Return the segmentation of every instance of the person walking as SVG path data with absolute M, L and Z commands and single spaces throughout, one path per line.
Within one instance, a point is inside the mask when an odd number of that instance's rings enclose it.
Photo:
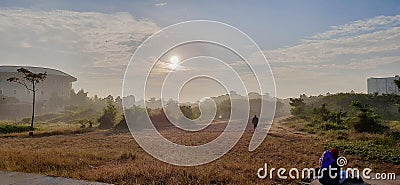
M 258 124 L 259 120 L 259 119 L 255 114 L 252 120 L 253 126 L 254 126 L 254 130 L 255 130 Z

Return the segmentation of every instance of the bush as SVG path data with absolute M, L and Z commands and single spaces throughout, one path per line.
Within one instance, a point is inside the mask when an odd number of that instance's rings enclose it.
M 130 123 L 135 124 L 135 128 L 133 129 L 144 128 L 145 128 L 145 125 L 142 124 L 146 123 L 146 120 L 147 116 L 146 109 L 141 108 L 137 106 L 134 106 L 134 107 L 127 109 L 125 109 L 125 113 L 122 117 L 121 121 L 119 121 L 119 123 L 114 126 L 114 129 L 118 130 L 122 130 L 126 131 L 129 130 L 126 119 L 127 117 L 130 122 Z
M 291 110 L 291 114 L 296 116 L 303 117 L 305 114 L 306 109 L 306 105 L 303 99 L 301 98 L 290 98 L 290 103 L 288 103 L 292 106 Z
M 17 133 L 30 131 L 30 126 L 13 125 L 0 125 L 0 134 Z
M 318 133 L 323 136 L 324 136 L 324 138 L 332 140 L 344 140 L 348 139 L 349 135 L 349 131 L 345 130 L 329 130 L 327 131 Z
M 341 142 L 337 142 L 329 144 L 328 147 L 334 147 L 338 148 L 346 154 L 359 156 L 367 160 L 374 160 L 391 163 L 396 164 L 400 164 L 400 148 L 398 147 L 393 147 L 385 145 L 375 144 L 374 141 L 358 141 L 354 142 L 344 141 L 339 141 Z
M 400 131 L 391 131 L 393 132 L 388 132 L 386 135 L 396 141 L 400 141 Z
M 319 128 L 326 131 L 329 130 L 343 130 L 347 129 L 347 126 L 343 124 L 339 124 L 331 122 L 326 122 L 322 123 L 320 126 L 319 124 Z
M 368 104 L 362 104 L 358 101 L 352 101 L 351 105 L 356 111 L 356 115 L 357 116 L 352 119 L 350 119 L 350 124 L 352 124 L 354 128 L 355 131 L 359 133 L 363 132 L 376 133 L 381 133 L 388 129 L 388 127 L 384 126 L 380 123 L 380 118 L 377 114 L 376 115 Z
M 117 110 L 113 102 L 109 101 L 107 106 L 104 110 L 104 112 L 102 116 L 98 119 L 99 124 L 100 122 L 99 128 L 104 129 L 109 129 L 113 127 L 116 119 Z
M 114 129 L 119 130 L 129 130 L 125 117 L 126 116 L 122 116 L 122 118 L 119 123 L 117 123 L 114 127 Z

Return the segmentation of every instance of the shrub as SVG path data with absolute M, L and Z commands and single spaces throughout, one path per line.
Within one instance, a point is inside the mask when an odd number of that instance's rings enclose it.
M 0 134 L 16 133 L 30 131 L 30 126 L 13 125 L 0 125 Z
M 367 160 L 374 160 L 386 162 L 396 164 L 400 164 L 400 148 L 398 147 L 392 147 L 384 145 L 376 144 L 372 141 L 358 141 L 354 142 L 344 141 L 338 141 L 340 142 L 330 143 L 328 146 L 329 148 L 334 147 L 338 148 L 346 154 L 359 156 Z
M 117 110 L 113 102 L 109 101 L 107 106 L 104 110 L 104 112 L 102 116 L 98 119 L 99 124 L 100 122 L 99 128 L 104 129 L 108 129 L 113 127 L 116 119 Z
M 319 126 L 320 129 L 325 130 L 343 130 L 347 129 L 347 126 L 343 124 L 339 124 L 331 122 L 325 122 L 320 125 Z
M 141 128 L 145 128 L 144 122 L 145 123 L 146 123 L 147 113 L 146 114 L 146 109 L 138 107 L 139 106 L 133 106 L 132 108 L 126 109 L 125 108 L 125 113 L 122 117 L 121 121 L 114 126 L 114 129 L 118 130 L 122 130 L 126 131 L 129 130 L 126 119 L 127 117 L 130 122 L 130 123 L 135 124 L 135 129 Z
M 288 103 L 292 106 L 291 110 L 291 114 L 296 116 L 303 117 L 305 113 L 306 109 L 306 104 L 305 104 L 303 99 L 301 98 L 290 98 L 290 103 Z
M 350 124 L 352 124 L 355 130 L 355 131 L 360 133 L 362 132 L 377 133 L 381 133 L 388 129 L 388 127 L 384 126 L 380 123 L 380 118 L 377 114 L 376 115 L 368 104 L 362 104 L 358 101 L 353 101 L 350 105 L 355 109 L 356 113 L 356 117 L 352 119 L 350 119 Z
M 124 115 L 123 115 L 121 120 L 114 126 L 114 129 L 119 130 L 129 130 L 128 127 L 126 120 Z
M 348 139 L 349 135 L 349 131 L 345 130 L 329 130 L 324 132 L 319 132 L 321 133 L 319 134 L 324 136 L 324 138 L 334 140 L 344 140 Z

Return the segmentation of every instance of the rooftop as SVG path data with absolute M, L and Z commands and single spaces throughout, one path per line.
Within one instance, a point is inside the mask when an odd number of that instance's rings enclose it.
M 41 67 L 25 66 L 0 66 L 0 72 L 17 72 L 17 69 L 22 68 L 28 69 L 30 71 L 34 73 L 42 73 L 46 72 L 49 75 L 66 76 L 64 77 L 70 78 L 71 81 L 77 81 L 77 78 L 74 77 L 70 75 L 59 70 L 48 68 Z
M 399 75 L 394 75 L 396 76 L 386 77 L 371 77 L 367 79 L 381 79 L 394 78 L 399 78 Z

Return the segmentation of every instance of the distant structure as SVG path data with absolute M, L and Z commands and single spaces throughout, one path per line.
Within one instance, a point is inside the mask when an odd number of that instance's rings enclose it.
M 123 97 L 124 107 L 127 108 L 131 108 L 135 106 L 135 96 L 133 95 L 128 95 L 130 96 Z
M 23 77 L 16 70 L 20 68 L 24 68 L 34 73 L 41 73 L 46 72 L 47 76 L 46 80 L 41 83 L 39 83 L 37 87 L 38 89 L 36 96 L 38 102 L 42 101 L 46 101 L 50 99 L 54 95 L 65 98 L 69 97 L 72 89 L 72 82 L 77 81 L 77 78 L 58 70 L 54 69 L 38 67 L 24 66 L 0 66 L 0 96 L 4 98 L 17 98 L 19 103 L 30 103 L 32 100 L 32 96 L 30 91 L 29 91 L 23 86 L 19 84 L 15 83 L 8 82 L 7 79 L 11 77 Z
M 371 94 L 377 93 L 381 95 L 382 94 L 396 94 L 400 95 L 400 92 L 398 88 L 394 82 L 394 80 L 398 80 L 400 79 L 399 75 L 394 76 L 396 77 L 392 77 L 374 78 L 376 77 L 369 78 L 367 79 L 367 83 L 368 93 Z

